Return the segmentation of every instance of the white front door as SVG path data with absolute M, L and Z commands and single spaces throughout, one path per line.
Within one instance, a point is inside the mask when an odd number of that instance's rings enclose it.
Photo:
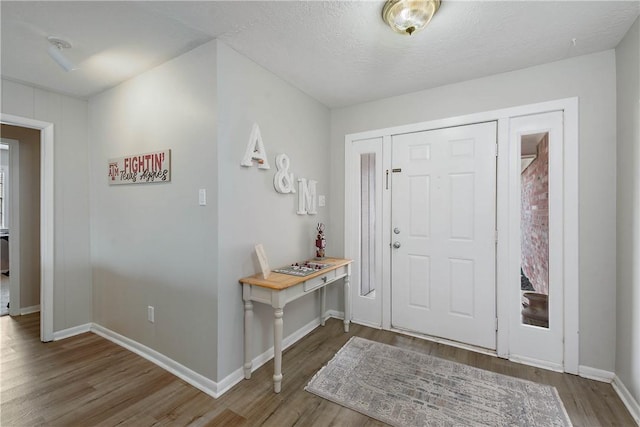
M 392 246 L 391 319 L 393 327 L 457 341 L 490 349 L 496 349 L 496 288 L 495 271 L 496 215 L 496 122 L 484 123 L 392 136 Z

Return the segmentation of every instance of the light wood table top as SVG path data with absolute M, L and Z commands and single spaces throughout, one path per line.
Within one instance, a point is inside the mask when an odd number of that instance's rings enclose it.
M 331 264 L 331 266 L 314 272 L 305 276 L 298 276 L 281 273 L 271 272 L 268 279 L 264 279 L 262 273 L 257 274 L 240 279 L 238 280 L 242 284 L 249 284 L 276 290 L 283 290 L 309 280 L 346 265 L 352 262 L 353 260 L 337 258 L 330 258 L 328 257 L 321 260 L 312 259 L 307 261 L 312 262 L 326 264 Z

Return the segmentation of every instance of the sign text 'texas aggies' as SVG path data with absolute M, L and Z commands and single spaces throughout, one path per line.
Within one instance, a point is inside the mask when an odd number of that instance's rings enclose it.
M 171 179 L 171 164 L 170 160 L 171 150 L 165 150 L 156 152 L 132 155 L 108 160 L 109 165 L 108 172 L 108 180 L 110 185 L 147 183 L 156 182 L 169 182 Z

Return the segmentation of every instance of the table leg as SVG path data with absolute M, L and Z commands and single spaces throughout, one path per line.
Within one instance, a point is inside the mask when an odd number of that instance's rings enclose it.
M 321 303 L 321 309 L 320 322 L 321 326 L 325 326 L 325 322 L 326 302 L 326 286 L 320 289 Z
M 244 301 L 244 356 L 245 354 L 244 373 L 245 379 L 250 379 L 252 371 L 252 353 L 251 349 L 252 341 L 253 312 L 253 303 L 249 300 Z
M 282 352 L 283 330 L 283 308 L 275 308 L 274 311 L 274 373 L 273 377 L 275 394 L 281 392 L 281 384 L 283 376 L 282 373 Z
M 348 273 L 344 279 L 344 333 L 349 332 L 350 314 L 350 298 L 351 294 L 350 289 L 350 264 L 348 267 Z

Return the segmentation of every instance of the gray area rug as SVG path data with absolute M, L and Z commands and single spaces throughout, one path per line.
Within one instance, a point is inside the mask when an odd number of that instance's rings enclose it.
M 555 387 L 540 384 L 488 371 L 357 337 L 353 337 L 336 355 L 333 359 L 312 378 L 305 389 L 312 393 L 386 423 L 398 426 L 572 426 Z

